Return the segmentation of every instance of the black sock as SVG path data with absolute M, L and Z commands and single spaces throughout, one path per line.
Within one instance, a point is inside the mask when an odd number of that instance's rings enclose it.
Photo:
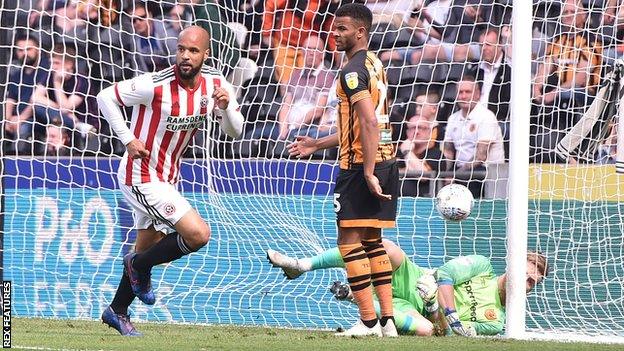
M 362 320 L 363 324 L 369 328 L 371 328 L 375 326 L 377 322 L 377 319 L 372 319 L 374 320 Z
M 170 262 L 180 258 L 185 255 L 189 254 L 197 250 L 190 249 L 182 237 L 177 232 L 165 236 L 163 239 L 150 248 L 136 255 L 133 262 L 132 266 L 139 271 L 146 271 L 159 264 Z
M 380 320 L 380 323 L 382 327 L 385 327 L 388 321 L 388 320 L 392 320 L 394 323 L 394 317 L 392 316 L 382 316 Z M 396 323 L 395 324 L 396 326 Z
M 127 310 L 129 305 L 131 304 L 135 297 L 135 296 L 132 290 L 128 276 L 124 271 L 120 282 L 113 300 L 110 305 L 114 312 L 118 314 L 126 314 L 129 312 Z

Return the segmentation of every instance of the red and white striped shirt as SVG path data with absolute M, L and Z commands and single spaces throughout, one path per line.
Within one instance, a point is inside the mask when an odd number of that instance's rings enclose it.
M 117 83 L 113 88 L 118 103 L 123 106 L 133 106 L 130 130 L 136 138 L 143 141 L 150 154 L 148 158 L 131 160 L 126 152 L 121 160 L 118 173 L 119 181 L 129 186 L 144 183 L 161 181 L 174 184 L 178 182 L 181 157 L 198 129 L 205 125 L 214 108 L 213 92 L 215 87 L 221 86 L 229 92 L 230 100 L 227 110 L 239 114 L 239 108 L 233 88 L 217 70 L 208 66 L 203 66 L 196 87 L 189 89 L 181 86 L 175 65 L 159 72 L 144 74 L 133 79 Z

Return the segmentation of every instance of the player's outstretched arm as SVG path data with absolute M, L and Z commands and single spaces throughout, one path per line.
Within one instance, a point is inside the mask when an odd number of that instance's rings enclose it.
M 294 157 L 301 158 L 309 156 L 315 152 L 319 150 L 339 146 L 339 137 L 337 133 L 318 139 L 314 139 L 310 137 L 306 136 L 298 136 L 295 141 L 287 146 L 287 149 L 290 155 Z
M 454 292 L 453 285 L 446 283 L 440 283 L 438 290 L 438 301 L 440 308 L 444 311 L 445 319 L 451 329 L 456 335 L 465 336 L 476 336 L 477 334 L 475 329 L 470 325 L 465 325 L 459 318 L 459 316 L 456 310 L 454 299 Z
M 464 325 L 459 319 L 459 316 L 456 310 L 454 295 L 454 285 L 462 283 L 480 274 L 492 274 L 492 269 L 490 261 L 483 256 L 477 255 L 459 257 L 448 262 L 439 268 L 437 272 L 438 290 L 438 302 L 440 307 L 444 312 L 446 321 L 455 334 L 465 336 L 475 336 L 478 332 L 469 324 Z

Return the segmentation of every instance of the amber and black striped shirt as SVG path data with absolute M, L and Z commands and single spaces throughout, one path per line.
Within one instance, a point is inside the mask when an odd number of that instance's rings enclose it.
M 589 33 L 584 32 L 580 33 L 564 33 L 554 38 L 553 42 L 548 45 L 546 55 L 547 59 L 550 58 L 554 66 L 552 73 L 554 79 L 549 79 L 549 84 L 556 84 L 560 86 L 573 81 L 575 76 L 575 71 L 579 69 L 578 65 L 581 60 L 585 61 L 589 64 L 586 85 L 591 94 L 595 92 L 600 83 L 600 79 L 602 66 L 602 46 L 597 37 Z
M 339 139 L 340 144 L 339 159 L 341 169 L 350 169 L 354 164 L 363 164 L 363 155 L 360 124 L 359 117 L 353 107 L 357 102 L 367 98 L 371 99 L 374 106 L 380 132 L 380 140 L 375 161 L 376 163 L 391 159 L 396 154 L 391 138 L 392 133 L 389 118 L 389 111 L 387 99 L 387 79 L 381 62 L 375 54 L 362 49 L 354 55 L 340 72 L 336 90 L 339 100 L 338 117 Z

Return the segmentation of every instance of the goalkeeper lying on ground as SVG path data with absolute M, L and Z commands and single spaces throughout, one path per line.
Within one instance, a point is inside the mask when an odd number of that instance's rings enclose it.
M 495 276 L 489 259 L 481 255 L 462 256 L 449 261 L 434 271 L 422 268 L 413 263 L 395 243 L 383 239 L 383 244 L 388 254 L 393 269 L 392 280 L 394 316 L 397 329 L 399 333 L 425 336 L 429 335 L 453 333 L 464 336 L 487 335 L 495 335 L 502 332 L 505 322 L 505 290 L 506 274 Z M 338 249 L 334 248 L 309 258 L 295 259 L 273 250 L 267 250 L 267 257 L 274 266 L 281 268 L 288 279 L 295 279 L 305 272 L 320 269 L 345 267 Z M 530 251 L 527 255 L 527 272 L 526 287 L 527 293 L 547 275 L 547 262 L 543 255 Z M 345 298 L 349 294 L 348 285 L 338 282 L 331 288 L 337 298 Z

